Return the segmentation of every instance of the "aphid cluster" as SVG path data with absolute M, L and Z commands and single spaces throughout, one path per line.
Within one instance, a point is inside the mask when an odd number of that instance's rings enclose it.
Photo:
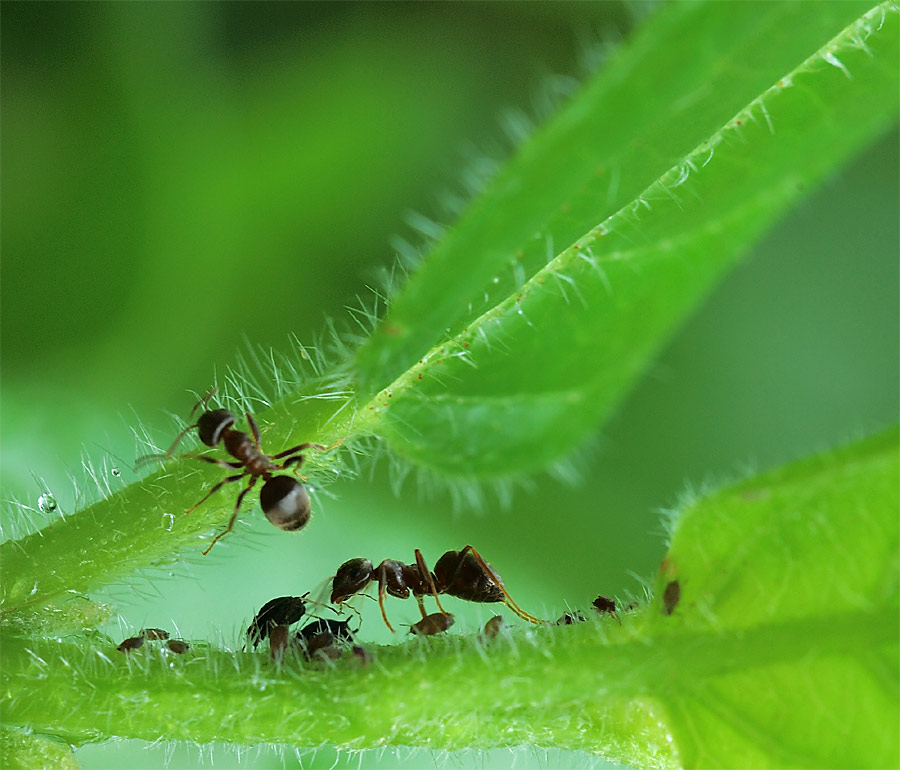
M 264 639 L 269 638 L 270 654 L 273 661 L 280 663 L 288 651 L 292 649 L 303 654 L 308 659 L 336 659 L 342 656 L 341 645 L 354 644 L 356 631 L 349 628 L 349 621 L 316 618 L 302 627 L 293 638 L 290 634 L 290 626 L 300 621 L 306 613 L 306 595 L 299 597 L 289 596 L 279 597 L 266 602 L 254 618 L 246 632 L 248 639 L 254 650 Z M 358 657 L 368 657 L 362 655 L 362 649 L 354 645 L 354 654 Z
M 185 654 L 191 646 L 182 639 L 171 639 L 169 633 L 163 629 L 153 628 L 145 628 L 136 636 L 127 638 L 116 647 L 118 651 L 126 654 L 143 647 L 145 641 L 161 641 L 165 643 L 165 647 L 172 652 L 179 654 Z
M 288 475 L 275 475 L 275 471 L 281 471 L 292 467 L 299 468 L 304 461 L 303 451 L 312 448 L 325 451 L 326 446 L 309 442 L 297 445 L 273 455 L 262 452 L 260 430 L 250 412 L 244 413 L 252 436 L 233 427 L 237 420 L 235 414 L 226 409 L 206 409 L 215 389 L 196 404 L 191 413 L 191 418 L 202 405 L 203 411 L 196 422 L 183 428 L 165 454 L 144 456 L 139 462 L 150 459 L 169 459 L 189 431 L 196 427 L 200 441 L 208 447 L 222 445 L 233 461 L 224 460 L 203 455 L 190 455 L 193 459 L 241 472 L 228 476 L 213 486 L 205 496 L 187 510 L 185 514 L 190 514 L 223 486 L 250 477 L 246 487 L 238 494 L 232 515 L 225 529 L 217 535 L 203 552 L 205 556 L 221 538 L 232 530 L 243 499 L 261 478 L 265 482 L 260 491 L 260 505 L 269 522 L 283 530 L 296 531 L 303 528 L 309 521 L 311 510 L 309 494 L 301 482 Z
M 444 594 L 475 602 L 503 602 L 519 616 L 534 623 L 546 623 L 521 609 L 510 596 L 498 574 L 471 545 L 459 551 L 447 551 L 437 562 L 433 571 L 428 568 L 420 550 L 416 548 L 414 564 L 385 559 L 375 568 L 369 559 L 357 558 L 344 562 L 331 579 L 331 603 L 340 606 L 374 582 L 377 586 L 379 606 L 386 626 L 393 631 L 384 606 L 384 595 L 416 599 L 422 618 L 409 627 L 409 633 L 420 636 L 429 636 L 448 631 L 456 619 L 441 606 L 439 595 Z M 337 660 L 349 645 L 355 657 L 363 663 L 371 661 L 370 653 L 356 643 L 357 629 L 350 629 L 350 621 L 326 618 L 312 618 L 292 637 L 290 627 L 305 617 L 310 600 L 307 593 L 302 596 L 283 596 L 268 601 L 260 609 L 246 630 L 247 641 L 254 650 L 268 638 L 271 660 L 281 663 L 290 650 L 310 660 Z M 495 616 L 485 626 L 483 637 L 487 641 L 497 635 L 503 627 L 503 617 Z M 423 600 L 428 594 L 434 597 L 439 611 L 428 614 Z

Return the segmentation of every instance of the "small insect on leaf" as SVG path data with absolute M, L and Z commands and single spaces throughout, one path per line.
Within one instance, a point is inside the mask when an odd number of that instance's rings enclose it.
M 306 612 L 305 595 L 301 597 L 289 596 L 275 598 L 265 603 L 260 609 L 248 628 L 246 633 L 250 642 L 254 649 L 268 636 L 273 628 L 279 626 L 289 626 L 301 619 Z
M 421 620 L 410 627 L 410 633 L 422 636 L 428 636 L 433 635 L 447 631 L 455 622 L 454 616 L 450 614 L 437 612 L 426 616 Z
M 140 636 L 147 640 L 165 640 L 169 638 L 169 633 L 163 629 L 153 628 L 146 628 L 141 630 Z
M 679 602 L 681 594 L 680 584 L 678 580 L 673 580 L 668 583 L 665 588 L 663 594 L 663 603 L 662 612 L 666 615 L 671 615 L 675 609 Z
M 118 651 L 127 654 L 143 646 L 145 640 L 143 636 L 136 636 L 125 639 L 117 648 Z

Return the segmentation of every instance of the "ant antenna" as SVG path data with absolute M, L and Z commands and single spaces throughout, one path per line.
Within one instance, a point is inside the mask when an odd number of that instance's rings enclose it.
M 504 595 L 505 599 L 504 604 L 518 616 L 534 624 L 547 625 L 548 621 L 542 620 L 533 616 L 521 609 L 508 592 L 502 582 L 499 576 L 493 569 L 481 556 L 475 548 L 471 546 L 465 546 L 474 557 L 487 576 L 491 579 Z
M 156 453 L 144 455 L 136 459 L 135 471 L 150 460 L 167 460 L 171 458 L 174 452 L 187 433 L 198 426 L 198 422 L 194 422 L 181 430 L 165 453 Z M 192 409 L 189 415 L 189 419 L 193 418 L 198 409 L 202 406 L 205 411 L 211 398 L 218 390 L 218 386 L 216 386 L 197 402 Z

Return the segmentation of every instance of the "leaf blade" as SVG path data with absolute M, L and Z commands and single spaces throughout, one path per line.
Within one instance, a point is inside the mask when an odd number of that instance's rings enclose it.
M 598 226 L 584 217 L 578 239 L 544 266 L 520 249 L 518 269 L 530 277 L 520 286 L 496 276 L 485 284 L 482 267 L 477 289 L 488 299 L 480 305 L 469 295 L 467 311 L 443 312 L 440 323 L 428 320 L 453 297 L 465 303 L 451 283 L 473 268 L 454 247 L 454 237 L 469 236 L 465 220 L 431 256 L 396 301 L 384 323 L 355 358 L 362 394 L 373 387 L 375 368 L 392 373 L 409 364 L 393 383 L 371 397 L 377 431 L 397 454 L 442 473 L 472 477 L 504 475 L 538 470 L 581 443 L 616 405 L 666 338 L 753 240 L 806 189 L 877 132 L 896 114 L 896 13 L 880 5 L 813 49 L 795 69 L 781 72 L 704 140 Z M 789 4 L 762 29 L 806 26 L 807 19 Z M 740 47 L 721 63 L 718 88 L 730 94 L 731 59 L 745 50 Z M 743 13 L 744 4 L 719 4 L 717 13 Z M 597 109 L 597 104 L 575 102 L 573 113 Z M 596 189 L 583 194 L 600 211 Z M 455 254 L 457 276 L 446 266 Z M 500 284 L 499 297 L 489 286 L 494 279 Z M 467 250 L 480 254 L 473 241 Z

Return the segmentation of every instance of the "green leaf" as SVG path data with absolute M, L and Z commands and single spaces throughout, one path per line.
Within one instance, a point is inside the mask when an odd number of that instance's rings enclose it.
M 271 409 L 258 413 L 264 447 L 282 448 L 310 440 L 330 444 L 375 434 L 401 456 L 446 473 L 471 477 L 525 472 L 546 466 L 590 435 L 678 322 L 749 242 L 807 187 L 837 165 L 896 115 L 898 13 L 882 4 L 853 21 L 860 5 L 836 2 L 820 5 L 724 3 L 670 5 L 522 151 L 410 282 L 370 341 L 354 357 L 357 382 L 342 369 L 310 372 L 307 351 L 262 366 L 264 383 L 244 378 L 237 410 L 256 408 L 259 393 L 276 392 Z M 229 519 L 233 498 L 218 494 L 189 516 L 182 515 L 222 478 L 220 469 L 182 460 L 20 541 L 0 544 L 4 578 L 0 587 L 0 617 L 6 618 L 69 592 L 81 593 L 172 557 Z M 477 249 L 463 238 L 497 218 L 504 226 L 483 233 L 507 233 L 524 212 L 529 191 L 538 192 L 551 220 L 567 226 L 540 231 L 559 245 L 578 239 L 545 266 L 540 245 L 521 243 L 522 258 L 486 241 Z M 311 453 L 303 471 L 318 481 L 342 472 L 332 454 Z M 669 48 L 702 50 L 701 64 L 685 63 L 676 76 Z M 495 251 L 521 267 L 484 272 L 483 260 Z M 458 311 L 429 322 L 431 308 L 443 306 L 436 283 Z M 494 279 L 468 284 L 483 272 L 500 280 L 482 303 L 474 301 Z M 456 335 L 428 350 L 436 334 L 461 326 Z M 611 148 L 599 140 L 608 133 L 622 142 Z M 572 174 L 591 171 L 577 184 Z
M 647 630 L 655 636 L 677 638 L 688 651 L 695 642 L 722 644 L 712 660 L 697 663 L 704 675 L 695 678 L 693 663 L 677 675 L 677 684 L 659 695 L 684 766 L 699 767 L 896 767 L 900 761 L 900 667 L 900 572 L 898 431 L 892 431 L 851 447 L 803 461 L 724 490 L 688 508 L 676 520 L 671 545 L 655 584 L 657 598 L 676 580 L 681 598 L 671 616 L 661 612 L 659 597 Z M 728 661 L 728 654 L 737 655 L 741 666 Z
M 760 475 L 692 503 L 676 517 L 670 548 L 656 581 L 656 594 L 649 604 L 616 618 L 605 614 L 583 624 L 514 630 L 486 645 L 473 636 L 415 640 L 407 644 L 372 649 L 377 663 L 363 667 L 353 658 L 313 666 L 290 658 L 279 668 L 265 654 L 233 653 L 198 645 L 187 656 L 174 656 L 148 644 L 127 657 L 115 651 L 113 642 L 100 636 L 50 640 L 3 637 L 4 723 L 61 732 L 80 742 L 114 735 L 155 740 L 274 742 L 359 748 L 401 744 L 446 749 L 531 744 L 583 750 L 641 767 L 890 767 L 898 764 L 900 609 L 898 579 L 900 432 L 894 431 Z M 680 584 L 679 601 L 667 585 Z
M 7 770 L 28 770 L 32 768 L 54 768 L 54 770 L 77 770 L 79 765 L 74 756 L 71 746 L 57 739 L 0 726 L 0 766 Z
M 663 342 L 751 242 L 784 213 L 790 204 L 895 118 L 898 103 L 897 16 L 886 3 L 857 18 L 866 5 L 839 3 L 671 3 L 552 121 L 531 140 L 457 225 L 448 231 L 393 302 L 387 317 L 354 358 L 362 395 L 377 416 L 370 428 L 410 461 L 453 476 L 486 477 L 541 469 L 586 439 L 615 406 Z

